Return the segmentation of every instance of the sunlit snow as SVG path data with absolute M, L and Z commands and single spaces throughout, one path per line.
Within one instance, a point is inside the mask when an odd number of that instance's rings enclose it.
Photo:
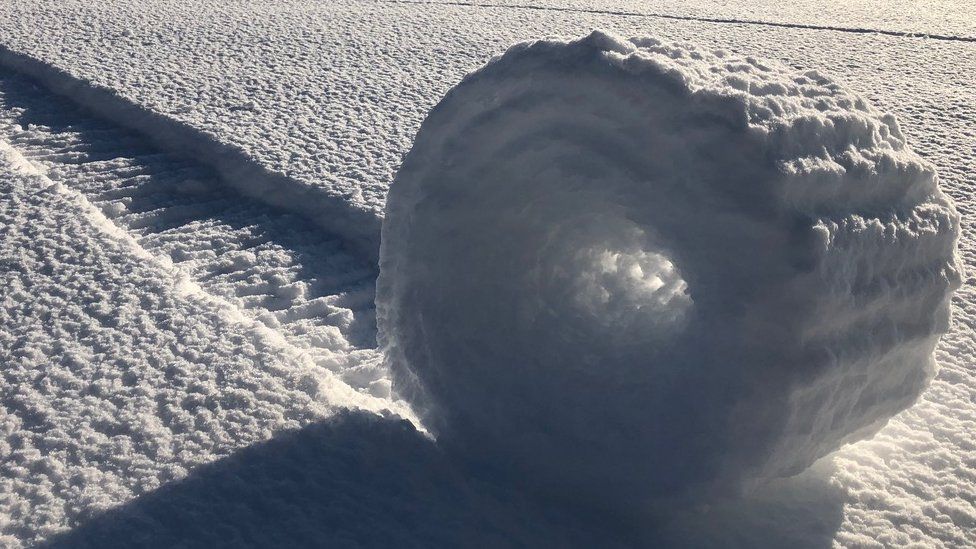
M 964 275 L 974 267 L 972 196 L 976 143 L 976 21 L 972 2 L 637 2 L 626 0 L 373 1 L 38 0 L 0 5 L 0 546 L 116 546 L 645 546 L 976 546 L 976 350 L 976 296 L 966 275 L 951 304 L 952 324 L 926 362 L 941 322 L 931 315 L 954 280 L 946 254 L 955 228 Z M 472 431 L 468 447 L 439 436 L 439 416 L 411 397 L 424 423 L 396 395 L 406 371 L 377 350 L 373 301 L 386 196 L 427 115 L 464 77 L 520 41 L 587 36 L 596 28 L 624 37 L 654 36 L 639 47 L 676 52 L 677 73 L 713 63 L 728 85 L 772 111 L 715 108 L 734 125 L 790 115 L 771 106 L 794 84 L 850 100 L 842 113 L 873 105 L 863 124 L 794 123 L 767 143 L 783 182 L 773 208 L 749 213 L 772 227 L 778 212 L 803 212 L 807 238 L 790 247 L 771 231 L 782 250 L 824 250 L 826 255 L 790 257 L 753 250 L 722 266 L 693 261 L 656 222 L 589 205 L 608 203 L 606 194 L 547 199 L 568 187 L 558 172 L 521 173 L 506 160 L 535 153 L 572 166 L 580 184 L 602 178 L 638 182 L 640 172 L 610 162 L 628 143 L 532 149 L 533 140 L 505 141 L 529 116 L 511 116 L 497 142 L 473 141 L 466 146 L 507 147 L 479 160 L 545 183 L 536 195 L 483 193 L 498 203 L 451 211 L 453 194 L 436 194 L 438 221 L 497 228 L 499 210 L 549 230 L 492 240 L 419 241 L 434 265 L 477 245 L 500 254 L 494 263 L 471 252 L 467 273 L 513 272 L 526 286 L 487 276 L 489 285 L 446 279 L 458 298 L 446 306 L 488 305 L 463 318 L 492 326 L 505 306 L 539 321 L 536 347 L 480 336 L 456 344 L 482 366 L 523 349 L 595 371 L 605 350 L 636 356 L 688 340 L 721 294 L 701 280 L 743 289 L 749 275 L 822 266 L 791 292 L 802 306 L 773 318 L 839 318 L 803 325 L 804 341 L 831 342 L 836 353 L 823 364 L 849 363 L 851 373 L 883 364 L 905 366 L 902 376 L 830 375 L 841 370 L 816 368 L 789 383 L 780 400 L 746 399 L 745 416 L 767 404 L 785 438 L 727 441 L 743 460 L 731 465 L 736 490 L 712 490 L 708 503 L 667 500 L 614 509 L 615 495 L 643 491 L 593 482 L 618 455 L 581 462 L 593 499 L 512 480 L 511 460 L 475 459 L 464 449 L 481 446 L 511 458 L 514 441 L 492 446 Z M 554 402 L 553 378 L 528 377 L 520 395 L 492 391 L 516 378 L 502 375 L 474 388 L 447 382 L 471 424 Z M 715 217 L 727 197 L 673 212 L 673 225 L 711 227 L 728 242 L 745 228 Z M 635 407 L 598 376 L 591 390 L 623 421 Z M 793 324 L 770 322 L 739 355 L 759 355 Z M 553 408 L 553 429 L 579 434 L 593 417 Z M 808 79 L 806 84 L 732 74 L 745 65 Z M 797 478 L 774 478 L 849 440 L 866 438 L 826 456 Z M 596 442 L 634 435 L 621 422 L 589 431 Z M 661 425 L 688 425 L 687 408 L 661 406 Z M 697 400 L 705 410 L 721 410 L 705 393 L 665 395 L 665 403 Z M 581 111 L 559 102 L 553 116 L 589 129 Z M 891 300 L 819 299 L 831 287 Z M 726 458 L 708 447 L 687 460 L 690 469 Z M 916 402 L 873 433 L 890 414 L 912 401 L 937 364 L 940 369 Z M 680 56 L 723 50 L 734 66 Z M 960 215 L 959 225 L 928 180 L 932 172 Z M 878 138 L 918 153 L 879 154 Z M 656 203 L 645 196 L 615 202 L 635 211 Z M 618 103 L 640 101 L 638 87 L 621 86 Z M 550 447 L 556 479 L 569 459 Z M 739 247 L 716 248 L 713 257 L 735 258 Z M 700 338 L 700 351 L 718 356 L 714 342 Z M 522 301 L 497 290 L 526 289 Z M 529 250 L 522 263 L 505 253 Z M 564 394 L 585 394 L 566 381 Z M 681 456 L 665 454 L 678 472 Z M 711 333 L 731 337 L 724 323 Z M 564 93 L 581 83 L 567 78 Z

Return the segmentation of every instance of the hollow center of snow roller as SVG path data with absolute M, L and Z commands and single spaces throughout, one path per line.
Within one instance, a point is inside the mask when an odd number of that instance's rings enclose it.
M 693 303 L 685 280 L 673 260 L 640 229 L 625 220 L 598 219 L 590 223 L 571 223 L 571 228 L 557 231 L 563 239 L 543 247 L 538 271 L 534 273 L 538 282 L 535 294 L 546 301 L 537 304 L 541 309 L 555 312 L 553 322 L 577 321 L 593 337 L 616 338 L 625 333 L 631 341 L 662 340 L 677 333 L 684 325 Z
M 656 252 L 639 251 L 632 253 L 603 249 L 590 249 L 577 254 L 586 267 L 577 271 L 578 275 L 573 283 L 576 294 L 576 306 L 611 325 L 629 316 L 643 312 L 650 313 L 668 323 L 678 323 L 690 305 L 690 298 L 687 293 L 687 285 L 672 262 L 665 256 Z

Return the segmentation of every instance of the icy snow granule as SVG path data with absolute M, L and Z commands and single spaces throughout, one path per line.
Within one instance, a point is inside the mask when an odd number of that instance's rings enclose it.
M 795 474 L 845 443 L 868 437 L 917 398 L 936 369 L 931 352 L 949 322 L 949 296 L 961 280 L 955 251 L 960 219 L 949 199 L 938 190 L 935 170 L 907 148 L 896 122 L 815 72 L 798 74 L 781 64 L 594 33 L 582 40 L 521 43 L 462 81 L 429 114 L 391 189 L 383 229 L 377 303 L 380 338 L 394 372 L 394 390 L 412 400 L 439 441 L 474 463 L 582 501 L 639 502 L 661 496 L 741 488 L 747 481 Z

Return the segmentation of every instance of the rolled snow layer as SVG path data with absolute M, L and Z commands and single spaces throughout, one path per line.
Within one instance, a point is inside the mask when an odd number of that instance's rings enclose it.
M 377 300 L 380 339 L 394 372 L 394 389 L 414 402 L 432 433 L 463 456 L 543 487 L 589 498 L 632 501 L 716 487 L 738 489 L 744 481 L 795 474 L 843 444 L 869 436 L 916 399 L 934 373 L 933 348 L 949 322 L 949 298 L 961 279 L 955 252 L 959 220 L 951 201 L 939 191 L 933 167 L 908 149 L 896 121 L 816 72 L 798 73 L 778 63 L 662 44 L 652 39 L 621 40 L 597 31 L 583 40 L 521 43 L 462 81 L 430 112 L 391 189 L 383 227 Z

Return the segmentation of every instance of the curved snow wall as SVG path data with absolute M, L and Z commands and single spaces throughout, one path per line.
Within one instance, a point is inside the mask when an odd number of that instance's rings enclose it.
M 143 135 L 159 147 L 212 168 L 226 184 L 247 196 L 306 218 L 341 238 L 350 251 L 371 262 L 377 259 L 381 221 L 376 213 L 352 203 L 345 197 L 331 194 L 325 189 L 314 187 L 265 168 L 240 149 L 222 142 L 215 137 L 162 114 L 130 102 L 114 90 L 87 81 L 32 57 L 0 45 L 0 65 L 34 79 L 51 91 L 67 98 L 105 119 Z
M 960 220 L 950 200 L 938 189 L 934 168 L 907 148 L 896 121 L 816 72 L 797 73 L 778 63 L 665 45 L 651 39 L 622 40 L 597 32 L 581 40 L 522 43 L 465 78 L 428 116 L 389 193 L 381 244 L 377 305 L 380 335 L 400 394 L 410 398 L 441 442 L 467 459 L 541 488 L 588 501 L 634 502 L 667 496 L 740 489 L 751 480 L 793 475 L 845 443 L 869 437 L 918 397 L 934 373 L 933 348 L 949 323 L 949 297 L 961 280 L 955 250 Z

